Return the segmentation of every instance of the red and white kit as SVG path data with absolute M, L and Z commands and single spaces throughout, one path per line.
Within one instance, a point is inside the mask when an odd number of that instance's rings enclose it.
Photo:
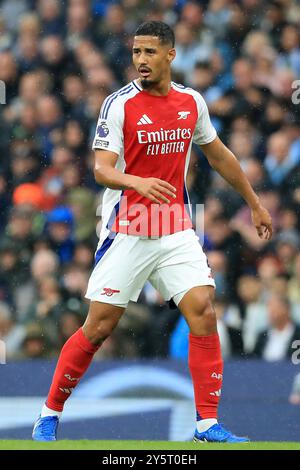
M 115 167 L 123 172 L 145 178 L 154 177 L 166 181 L 176 188 L 176 198 L 168 204 L 157 205 L 133 190 L 118 190 L 106 189 L 102 203 L 102 226 L 99 243 L 95 259 L 96 264 L 90 279 L 86 298 L 122 306 L 126 306 L 129 300 L 136 300 L 147 279 L 160 291 L 166 300 L 173 298 L 177 305 L 186 291 L 198 285 L 215 285 L 198 239 L 191 227 L 188 195 L 185 184 L 192 144 L 202 145 L 212 142 L 216 137 L 216 132 L 210 121 L 206 104 L 200 94 L 191 88 L 186 88 L 172 82 L 168 96 L 155 96 L 142 89 L 136 80 L 129 84 L 107 98 L 103 103 L 97 125 L 93 148 L 115 152 L 119 156 Z

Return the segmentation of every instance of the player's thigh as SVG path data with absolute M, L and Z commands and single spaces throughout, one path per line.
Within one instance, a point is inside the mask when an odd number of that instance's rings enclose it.
M 88 299 L 95 302 L 104 303 L 126 308 L 129 300 L 137 300 L 139 293 L 152 270 L 155 259 L 155 251 L 152 245 L 145 242 L 137 237 L 117 234 L 116 239 L 106 244 L 107 249 L 101 258 L 96 255 L 96 264 L 89 280 L 86 296 Z M 101 254 L 104 250 L 101 245 L 97 252 Z
M 158 265 L 151 275 L 149 280 L 156 289 L 160 291 L 165 300 L 169 300 L 172 298 L 177 306 L 187 292 L 194 287 L 203 286 L 208 286 L 215 287 L 215 283 L 211 273 L 211 269 L 208 265 L 206 257 L 199 242 L 198 238 L 192 230 L 176 234 L 168 239 L 170 243 Z

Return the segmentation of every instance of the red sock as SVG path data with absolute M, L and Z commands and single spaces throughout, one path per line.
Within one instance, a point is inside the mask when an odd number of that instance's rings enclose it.
M 96 351 L 98 350 L 99 346 L 94 346 L 84 335 L 82 328 L 80 328 L 77 332 L 70 337 L 64 345 L 61 351 L 55 371 L 46 404 L 48 408 L 57 411 L 62 411 L 65 402 L 69 397 L 78 382 L 89 366 Z
M 220 397 L 222 384 L 223 365 L 219 337 L 217 333 L 207 336 L 196 336 L 189 333 L 189 367 L 193 383 L 195 400 L 197 415 L 197 419 L 217 418 L 218 405 Z

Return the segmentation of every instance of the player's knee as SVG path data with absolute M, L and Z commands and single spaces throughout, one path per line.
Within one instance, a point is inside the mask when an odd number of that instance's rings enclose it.
M 210 326 L 214 326 L 216 321 L 216 316 L 215 311 L 212 304 L 210 304 L 205 307 L 203 314 L 203 318 L 205 319 L 205 323 Z
M 216 320 L 216 316 L 214 308 L 211 299 L 207 298 L 206 300 L 199 303 L 198 308 L 196 308 L 196 316 L 202 319 L 207 325 L 211 325 L 212 326 L 215 324 Z

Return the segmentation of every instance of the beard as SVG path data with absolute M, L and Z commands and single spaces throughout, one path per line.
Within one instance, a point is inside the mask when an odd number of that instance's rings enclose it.
M 149 80 L 146 78 L 145 79 L 141 79 L 141 85 L 143 89 L 148 89 L 152 87 L 156 82 L 157 81 Z

